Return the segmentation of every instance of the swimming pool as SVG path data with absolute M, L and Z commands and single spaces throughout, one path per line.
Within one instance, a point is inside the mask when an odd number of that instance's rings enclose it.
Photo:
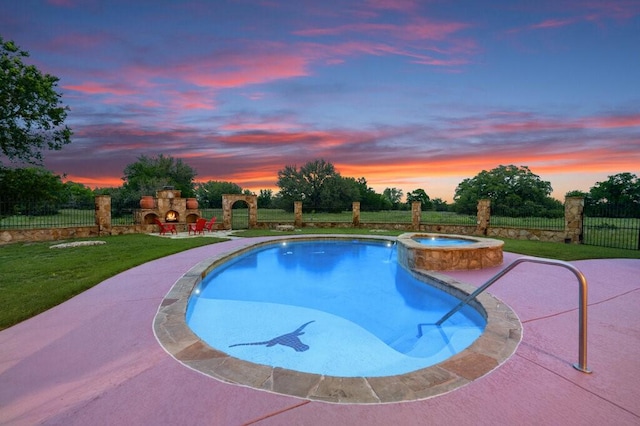
M 357 239 L 395 243 L 395 238 L 367 235 L 325 235 L 321 236 L 301 235 L 297 236 L 248 238 L 216 244 L 211 249 L 212 255 L 194 259 L 197 263 L 177 281 L 161 302 L 153 323 L 154 335 L 163 349 L 177 361 L 186 367 L 223 382 L 310 400 L 338 403 L 361 404 L 398 402 L 428 398 L 450 392 L 488 374 L 507 360 L 515 351 L 522 337 L 522 326 L 516 314 L 505 304 L 487 292 L 482 293 L 469 303 L 486 313 L 486 325 L 483 333 L 467 348 L 450 358 L 431 366 L 399 375 L 371 377 L 344 377 L 309 373 L 247 361 L 227 353 L 228 348 L 221 350 L 212 347 L 195 334 L 186 322 L 187 310 L 192 294 L 197 291 L 204 280 L 219 267 L 251 250 L 276 243 L 307 240 L 311 241 L 324 240 L 341 241 Z M 419 279 L 436 280 L 433 284 L 460 299 L 474 291 L 475 287 L 433 271 L 411 270 L 411 274 Z M 305 339 L 318 323 L 312 322 L 303 327 L 302 344 L 309 345 Z M 306 319 L 292 328 L 288 326 L 282 333 L 289 334 L 312 319 Z M 290 346 L 274 345 L 275 348 L 291 350 Z M 229 344 L 257 342 L 256 341 L 234 341 Z M 209 324 L 213 327 L 227 324 Z
M 468 306 L 441 326 L 424 327 L 424 335 L 418 337 L 418 324 L 433 324 L 459 302 L 458 298 L 417 279 L 397 263 L 394 245 L 387 242 L 353 240 L 349 241 L 325 241 L 290 241 L 259 248 L 232 259 L 208 274 L 192 295 L 187 312 L 187 323 L 196 334 L 210 346 L 250 362 L 311 373 L 345 377 L 371 377 L 397 375 L 424 368 L 444 360 L 468 347 L 483 332 L 486 322 L 480 311 Z

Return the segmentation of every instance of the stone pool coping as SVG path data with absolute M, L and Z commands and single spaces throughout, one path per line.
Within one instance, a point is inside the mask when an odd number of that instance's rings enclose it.
M 486 292 L 478 296 L 475 306 L 488 319 L 484 333 L 465 350 L 442 362 L 429 367 L 401 375 L 381 377 L 337 377 L 299 372 L 277 367 L 256 364 L 233 357 L 209 346 L 191 331 L 185 320 L 188 300 L 192 291 L 212 269 L 229 259 L 261 246 L 270 245 L 276 242 L 327 239 L 396 241 L 391 237 L 360 235 L 323 235 L 319 236 L 290 236 L 271 239 L 205 259 L 192 268 L 178 280 L 164 298 L 154 319 L 154 333 L 161 346 L 174 358 L 187 367 L 224 382 L 246 386 L 261 390 L 317 401 L 354 404 L 389 403 L 424 399 L 450 392 L 484 376 L 503 364 L 515 351 L 522 338 L 522 325 L 516 314 L 503 302 Z M 474 291 L 475 287 L 457 281 L 445 275 L 423 270 L 411 270 L 416 277 L 427 277 L 444 290 L 459 298 Z

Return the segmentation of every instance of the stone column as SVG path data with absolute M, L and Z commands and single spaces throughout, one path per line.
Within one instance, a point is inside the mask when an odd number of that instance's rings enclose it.
M 295 201 L 294 204 L 294 226 L 299 228 L 302 227 L 302 202 L 300 201 Z
M 231 201 L 228 196 L 224 195 L 223 195 L 222 199 L 223 215 L 223 229 L 227 230 L 231 230 L 232 229 L 231 218 Z
M 415 231 L 419 231 L 420 229 L 421 215 L 421 202 L 419 201 L 413 201 L 412 204 L 412 229 Z
M 487 235 L 487 231 L 490 223 L 490 213 L 491 199 L 482 199 L 478 201 L 477 208 L 477 227 L 475 231 L 476 235 Z
M 95 223 L 98 227 L 98 234 L 101 235 L 111 235 L 111 196 L 107 195 L 97 195 L 94 200 L 95 206 Z
M 257 196 L 253 195 L 255 196 L 247 196 L 247 200 L 249 213 L 249 229 L 253 229 L 257 227 Z
M 583 221 L 584 201 L 584 197 L 565 197 L 565 242 L 568 243 L 580 244 L 582 242 L 583 232 Z
M 359 227 L 360 225 L 360 201 L 356 201 L 352 203 L 352 216 L 353 214 L 352 222 L 354 227 Z

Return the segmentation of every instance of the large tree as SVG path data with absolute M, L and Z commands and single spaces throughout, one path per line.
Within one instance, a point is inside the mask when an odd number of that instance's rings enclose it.
M 156 191 L 167 186 L 171 186 L 180 191 L 183 197 L 194 197 L 194 178 L 196 174 L 195 170 L 181 160 L 160 154 L 159 156 L 155 157 L 140 156 L 137 161 L 126 166 L 124 170 L 124 182 L 123 189 L 132 196 L 138 198 L 142 195 L 154 195 Z
M 56 91 L 58 78 L 48 74 L 43 74 L 35 66 L 23 64 L 23 59 L 29 56 L 28 52 L 22 50 L 12 41 L 4 41 L 0 36 L 0 161 L 4 156 L 10 161 L 19 161 L 37 164 L 42 163 L 42 149 L 60 150 L 65 144 L 70 143 L 72 132 L 64 123 L 69 108 L 63 105 L 61 99 L 62 95 Z
M 554 216 L 562 213 L 562 204 L 550 197 L 552 190 L 550 182 L 544 181 L 538 176 L 531 172 L 527 166 L 520 167 L 513 165 L 505 166 L 501 165 L 489 171 L 484 170 L 474 177 L 463 180 L 456 189 L 454 197 L 455 204 L 454 208 L 456 212 L 466 214 L 476 214 L 478 199 L 490 199 L 493 210 L 503 215 L 514 216 Z
M 631 173 L 626 172 L 608 176 L 607 180 L 602 182 L 598 182 L 591 188 L 587 197 L 587 201 L 589 205 L 616 209 L 625 215 L 640 212 L 640 181 L 636 175 Z
M 61 177 L 41 167 L 11 168 L 0 168 L 0 193 L 3 201 L 0 205 L 0 216 L 16 214 L 35 215 L 53 214 L 57 213 L 60 204 L 66 202 L 67 195 Z
M 294 201 L 302 201 L 304 210 L 325 210 L 338 211 L 349 207 L 352 201 L 358 201 L 359 195 L 355 182 L 342 178 L 333 165 L 323 159 L 319 159 L 307 163 L 299 169 L 295 166 L 289 165 L 279 171 L 277 185 L 280 189 L 278 196 L 282 208 L 292 210 Z M 346 201 L 346 197 L 351 199 Z
M 415 190 L 408 193 L 406 197 L 409 205 L 413 202 L 417 201 L 421 202 L 421 210 L 428 210 L 432 208 L 433 204 L 430 198 L 424 189 L 419 188 Z
M 393 187 L 391 188 L 385 188 L 382 195 L 392 206 L 395 209 L 399 209 L 403 195 L 403 191 L 398 188 Z
M 208 182 L 197 184 L 195 192 L 198 199 L 202 207 L 215 208 L 222 208 L 222 194 L 242 194 L 242 188 L 235 183 L 223 181 L 208 181 Z

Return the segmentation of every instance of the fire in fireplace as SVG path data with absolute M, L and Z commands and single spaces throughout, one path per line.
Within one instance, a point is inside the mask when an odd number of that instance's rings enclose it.
M 166 214 L 165 217 L 165 221 L 168 222 L 177 222 L 178 220 L 178 214 L 177 212 L 173 210 L 169 210 Z

